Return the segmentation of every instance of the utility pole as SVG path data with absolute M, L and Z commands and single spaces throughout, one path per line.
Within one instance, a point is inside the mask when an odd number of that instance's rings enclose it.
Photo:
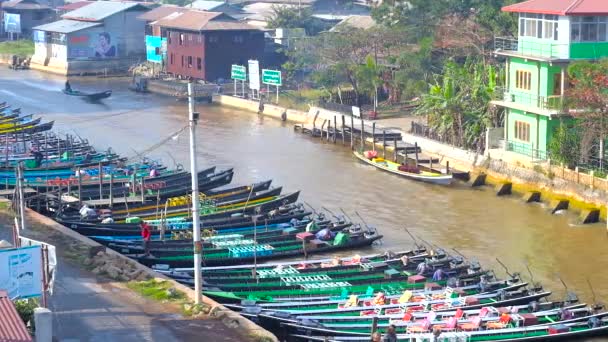
M 196 124 L 200 114 L 194 111 L 194 101 L 192 83 L 188 83 L 189 117 L 190 147 L 191 176 L 192 184 L 192 192 L 191 196 L 192 200 L 193 239 L 194 251 L 193 259 L 194 263 L 195 290 L 196 296 L 195 304 L 200 304 L 202 301 L 202 272 L 201 268 L 202 254 L 202 249 L 200 225 L 199 193 L 198 184 L 196 146 Z
M 17 167 L 19 180 L 18 181 L 19 185 L 18 185 L 19 207 L 19 211 L 20 215 L 21 225 L 20 229 L 23 230 L 26 228 L 25 223 L 25 211 L 24 188 L 24 177 L 23 162 L 19 161 Z

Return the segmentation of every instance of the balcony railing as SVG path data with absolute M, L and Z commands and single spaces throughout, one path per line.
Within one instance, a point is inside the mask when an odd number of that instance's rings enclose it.
M 503 140 L 503 143 L 507 151 L 509 151 L 524 155 L 533 159 L 534 160 L 548 160 L 548 151 L 536 149 L 533 143 L 528 143 L 509 140 Z
M 542 96 L 520 92 L 512 92 L 507 89 L 499 88 L 495 90 L 495 100 L 497 100 L 537 108 L 541 110 L 556 111 L 560 112 L 565 110 L 564 102 L 564 98 L 562 95 Z
M 550 58 L 569 58 L 569 44 L 559 44 L 553 43 L 549 40 L 544 41 L 540 40 L 535 40 L 535 38 L 530 38 L 530 40 L 501 37 L 495 37 L 494 41 L 495 49 L 498 52 L 502 51 L 507 52 L 515 53 L 523 55 Z

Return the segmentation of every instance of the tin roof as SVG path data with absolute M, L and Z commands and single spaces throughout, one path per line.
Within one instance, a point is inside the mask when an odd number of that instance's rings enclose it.
M 67 19 L 71 19 L 83 21 L 100 21 L 115 14 L 131 9 L 139 7 L 143 10 L 148 8 L 139 3 L 133 2 L 105 1 L 96 1 L 91 4 L 77 9 L 62 15 L 62 18 Z
M 188 10 L 188 9 L 174 5 L 162 5 L 138 16 L 138 20 L 139 19 L 146 21 L 155 21 L 165 17 L 173 13 L 180 13 Z
M 3 317 L 0 320 L 0 341 L 5 342 L 29 342 L 33 341 L 25 325 L 21 319 L 12 301 L 8 298 L 8 294 L 4 291 L 0 291 L 0 317 Z
M 222 1 L 199 0 L 193 1 L 190 6 L 195 9 L 203 10 L 207 11 L 211 11 L 221 6 L 226 4 L 226 2 Z
M 331 32 L 338 31 L 343 28 L 347 29 L 350 27 L 365 30 L 369 29 L 377 25 L 371 16 L 363 15 L 351 15 L 341 20 L 340 22 L 330 29 Z
M 523 2 L 503 7 L 502 10 L 506 12 L 531 13 L 557 15 L 608 15 L 608 1 L 604 0 L 530 0 Z
M 101 23 L 72 20 L 67 20 L 65 19 L 54 22 L 34 27 L 33 29 L 42 31 L 62 33 L 70 33 L 97 26 L 101 26 Z
M 150 24 L 163 27 L 193 31 L 227 30 L 255 30 L 254 27 L 238 21 L 231 17 L 221 12 L 211 12 L 195 10 L 189 10 L 182 12 L 175 12 Z
M 94 2 L 95 1 L 90 1 L 86 0 L 84 1 L 79 1 L 66 4 L 57 8 L 58 10 L 67 11 L 72 11 L 90 4 Z
M 50 7 L 46 5 L 40 4 L 37 2 L 33 0 L 12 0 L 14 1 L 10 1 L 2 3 L 1 7 L 6 9 L 25 10 L 41 10 L 50 9 Z

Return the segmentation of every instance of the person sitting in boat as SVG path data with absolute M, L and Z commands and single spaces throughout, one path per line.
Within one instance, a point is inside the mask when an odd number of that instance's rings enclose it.
M 434 281 L 439 281 L 443 280 L 444 276 L 444 273 L 442 269 L 440 268 L 434 272 L 432 279 Z
M 39 151 L 35 149 L 33 149 L 32 148 L 31 153 L 34 158 L 35 162 L 35 168 L 39 168 L 41 165 L 43 158 L 43 154 Z
M 371 301 L 372 305 L 384 305 L 385 303 L 385 295 L 383 292 L 379 292 Z
M 426 271 L 427 266 L 425 262 L 422 262 L 418 264 L 417 269 L 418 274 L 421 275 L 425 273 Z
M 100 222 L 103 224 L 109 224 L 114 223 L 114 219 L 111 217 L 107 217 L 105 218 Z
M 158 176 L 159 174 L 157 169 L 155 168 L 153 168 L 151 169 L 149 174 L 150 178 L 154 178 Z
M 341 261 L 339 257 L 338 258 L 337 256 L 333 258 L 331 262 L 326 263 L 322 263 L 321 266 L 323 268 L 329 267 L 333 267 L 340 266 L 341 265 Z
M 70 84 L 68 80 L 66 80 L 65 85 L 65 91 L 68 92 L 72 92 L 72 89 Z
M 320 240 L 325 241 L 331 240 L 335 235 L 330 229 L 326 228 L 324 228 L 315 234 L 315 237 Z

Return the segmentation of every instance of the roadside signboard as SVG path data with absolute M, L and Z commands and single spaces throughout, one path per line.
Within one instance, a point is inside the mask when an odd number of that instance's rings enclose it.
M 356 106 L 352 106 L 352 115 L 355 117 L 360 118 L 361 116 L 360 108 Z
M 256 60 L 249 60 L 248 63 L 249 85 L 250 90 L 255 90 L 259 91 L 260 89 L 260 83 L 259 62 Z
M 269 85 L 276 86 L 281 86 L 282 84 L 281 71 L 277 70 L 274 70 L 262 69 L 262 83 Z
M 41 246 L 31 246 L 28 247 L 4 250 L 0 250 L 0 288 L 7 291 L 11 299 L 20 298 L 38 297 L 42 295 L 42 269 Z
M 233 80 L 246 81 L 247 77 L 246 70 L 245 66 L 237 65 L 232 65 L 231 72 L 231 77 Z

